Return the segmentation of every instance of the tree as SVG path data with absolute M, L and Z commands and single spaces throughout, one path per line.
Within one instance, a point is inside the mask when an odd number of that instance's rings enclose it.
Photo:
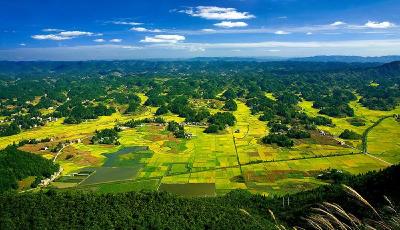
M 127 113 L 132 113 L 137 112 L 138 108 L 140 107 L 140 103 L 135 100 L 133 100 L 129 102 L 129 105 L 126 111 L 124 112 Z
M 223 109 L 229 111 L 236 111 L 237 109 L 237 105 L 235 101 L 231 99 L 230 99 L 226 101 L 224 106 Z
M 224 92 L 222 96 L 226 99 L 235 99 L 237 96 L 234 90 L 230 88 L 228 89 Z
M 214 124 L 210 124 L 204 131 L 204 133 L 217 133 L 219 130 L 219 126 Z
M 163 105 L 157 109 L 155 113 L 155 115 L 160 115 L 167 114 L 169 111 L 167 107 Z
M 278 145 L 278 146 L 285 147 L 292 147 L 294 144 L 293 140 L 290 139 L 290 138 L 283 134 L 269 134 L 269 135 L 262 138 L 262 142 L 266 144 L 272 144 L 274 143 Z
M 345 139 L 354 140 L 361 139 L 361 135 L 353 131 L 346 129 L 339 135 L 340 138 Z

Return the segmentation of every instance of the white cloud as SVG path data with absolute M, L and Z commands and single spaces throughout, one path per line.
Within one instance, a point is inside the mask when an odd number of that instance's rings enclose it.
M 239 49 L 235 49 L 230 51 L 234 52 L 241 52 L 241 50 Z
M 310 32 L 307 32 L 306 35 L 312 35 L 314 33 Z
M 145 39 L 144 39 L 139 42 L 150 43 L 176 43 L 180 41 L 184 41 L 185 39 L 185 37 L 181 35 L 155 35 L 157 36 L 149 37 L 151 36 L 146 36 Z
M 278 49 L 271 49 L 267 50 L 267 52 L 280 52 L 280 50 Z
M 26 46 L 26 44 L 25 43 L 21 43 L 18 45 L 22 46 Z
M 96 39 L 92 41 L 96 42 L 100 42 L 98 43 L 105 42 L 105 40 L 103 39 Z
M 279 30 L 275 32 L 275 34 L 280 35 L 285 35 L 290 34 L 290 32 Z
M 214 32 L 217 30 L 213 29 L 203 29 L 200 31 L 207 32 Z
M 248 19 L 255 18 L 255 16 L 247 12 L 240 12 L 238 11 L 234 8 L 227 8 L 212 6 L 198 6 L 198 7 L 186 9 L 187 10 L 178 11 L 184 13 L 185 13 L 194 17 L 200 17 L 205 19 L 214 20 L 231 20 Z
M 116 39 L 118 38 L 114 39 L 108 40 L 113 43 L 118 43 L 122 42 L 122 39 Z
M 342 21 L 335 21 L 337 22 L 333 22 L 333 23 L 329 25 L 334 26 L 339 26 L 347 24 L 346 23 Z
M 95 34 L 91 32 L 79 31 L 65 31 L 61 30 L 62 32 L 55 34 L 38 35 L 34 35 L 30 36 L 34 39 L 41 40 L 50 40 L 59 41 L 72 39 L 81 36 L 100 36 L 103 34 Z M 55 31 L 55 29 L 50 29 L 51 31 Z
M 368 28 L 379 29 L 384 29 L 391 28 L 396 26 L 395 24 L 387 21 L 382 22 L 368 21 L 364 26 Z
M 136 22 L 122 21 L 112 21 L 113 24 L 120 25 L 132 25 L 130 26 L 142 25 L 143 23 Z
M 72 39 L 74 37 L 67 37 L 51 34 L 47 34 L 49 35 L 34 35 L 30 36 L 34 39 L 39 40 L 48 40 L 59 41 Z
M 188 45 L 201 47 L 206 48 L 219 48 L 217 49 L 225 48 L 234 49 L 257 48 L 269 48 L 273 49 L 278 48 L 342 48 L 366 48 L 393 47 L 400 47 L 400 39 L 387 39 L 383 40 L 352 40 L 330 41 L 295 41 L 291 42 L 269 41 L 264 42 L 234 43 L 182 43 L 182 45 Z
M 131 31 L 142 32 L 149 32 L 158 33 L 163 32 L 159 29 L 149 29 L 142 27 L 134 27 L 130 29 Z
M 64 32 L 60 32 L 58 35 L 65 37 L 69 37 L 86 36 L 91 36 L 95 33 L 90 32 L 80 31 L 62 31 Z
M 214 24 L 214 26 L 226 28 L 243 27 L 249 26 L 248 25 L 248 24 L 244 22 L 236 22 L 226 21 L 222 21 L 222 22 Z
M 64 31 L 66 30 L 58 29 L 51 28 L 47 28 L 42 30 L 44 32 L 59 32 Z

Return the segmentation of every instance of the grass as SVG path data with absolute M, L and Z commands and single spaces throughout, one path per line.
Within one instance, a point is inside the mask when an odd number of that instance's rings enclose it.
M 400 161 L 400 123 L 393 118 L 388 118 L 383 121 L 373 129 L 370 132 L 368 136 L 368 152 L 371 154 L 391 163 L 396 163 Z
M 31 184 L 34 182 L 36 177 L 34 176 L 30 176 L 20 181 L 18 181 L 18 191 L 21 191 L 26 190 L 31 188 Z
M 316 158 L 277 162 L 273 162 L 256 164 L 243 166 L 244 177 L 249 190 L 255 192 L 262 193 L 266 195 L 278 195 L 311 189 L 324 183 L 315 179 L 315 176 L 319 174 L 320 171 L 330 168 L 335 168 L 355 174 L 365 173 L 371 170 L 378 170 L 386 167 L 387 165 L 371 157 L 361 154 L 356 155 L 346 156 L 338 156 L 326 158 Z

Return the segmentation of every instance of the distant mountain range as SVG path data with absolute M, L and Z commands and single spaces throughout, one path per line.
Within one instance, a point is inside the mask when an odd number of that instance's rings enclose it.
M 271 61 L 279 61 L 312 62 L 333 62 L 356 63 L 387 63 L 395 61 L 400 61 L 400 55 L 384 56 L 373 57 L 351 56 L 342 56 L 334 55 L 332 56 L 323 56 L 301 57 L 296 58 L 274 57 L 202 57 L 186 59 L 192 61 L 256 61 L 260 62 Z
M 372 57 L 352 56 L 315 56 L 311 57 L 295 58 L 288 59 L 288 60 L 293 61 L 315 62 L 341 62 L 352 63 L 356 62 L 360 63 L 360 62 L 364 63 L 369 62 L 383 63 L 387 63 L 396 61 L 400 61 L 400 56 L 396 55 L 392 55 L 394 56 L 386 56 Z

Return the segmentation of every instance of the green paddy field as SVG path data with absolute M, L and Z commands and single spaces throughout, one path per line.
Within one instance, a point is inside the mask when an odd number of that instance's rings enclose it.
M 346 118 L 333 118 L 336 127 L 318 127 L 333 135 L 328 137 L 322 137 L 316 130 L 310 138 L 296 142 L 293 148 L 285 148 L 262 144 L 259 140 L 269 132 L 266 123 L 258 120 L 258 115 L 252 115 L 249 108 L 241 101 L 237 100 L 238 110 L 233 112 L 237 120 L 236 125 L 219 134 L 207 134 L 203 132 L 205 127 L 197 126 L 185 126 L 186 131 L 194 136 L 190 139 L 177 139 L 161 125 L 147 124 L 141 127 L 127 129 L 120 132 L 119 146 L 89 144 L 88 140 L 96 130 L 113 127 L 119 123 L 134 119 L 152 117 L 157 108 L 149 107 L 143 113 L 129 116 L 118 113 L 76 125 L 64 125 L 61 120 L 49 124 L 43 127 L 30 130 L 14 136 L 0 138 L 0 147 L 2 148 L 13 142 L 17 142 L 23 139 L 52 137 L 55 141 L 81 139 L 81 143 L 75 143 L 68 146 L 58 156 L 57 161 L 64 169 L 62 176 L 50 186 L 60 189 L 72 189 L 96 191 L 102 193 L 147 190 L 169 191 L 186 196 L 210 196 L 221 195 L 235 189 L 246 189 L 252 192 L 267 195 L 278 195 L 296 192 L 314 188 L 325 183 L 315 178 L 321 171 L 331 167 L 355 174 L 364 173 L 371 170 L 378 170 L 400 161 L 400 123 L 392 118 L 385 119 L 370 131 L 367 137 L 369 154 L 363 154 L 361 150 L 361 141 L 347 141 L 345 146 L 338 144 L 339 140 L 338 135 L 345 129 L 350 129 L 360 134 L 382 117 L 400 112 L 400 108 L 385 112 L 368 110 L 356 102 L 350 102 L 355 111 L 355 117 L 365 119 L 366 126 L 352 126 Z M 50 159 L 54 158 L 54 153 L 39 150 L 41 146 L 27 145 L 22 149 L 40 154 Z M 312 102 L 302 101 L 298 106 L 309 115 L 316 116 L 319 110 L 312 108 Z M 174 115 L 164 115 L 165 120 L 181 122 L 184 120 Z M 272 94 L 266 96 L 273 98 Z

